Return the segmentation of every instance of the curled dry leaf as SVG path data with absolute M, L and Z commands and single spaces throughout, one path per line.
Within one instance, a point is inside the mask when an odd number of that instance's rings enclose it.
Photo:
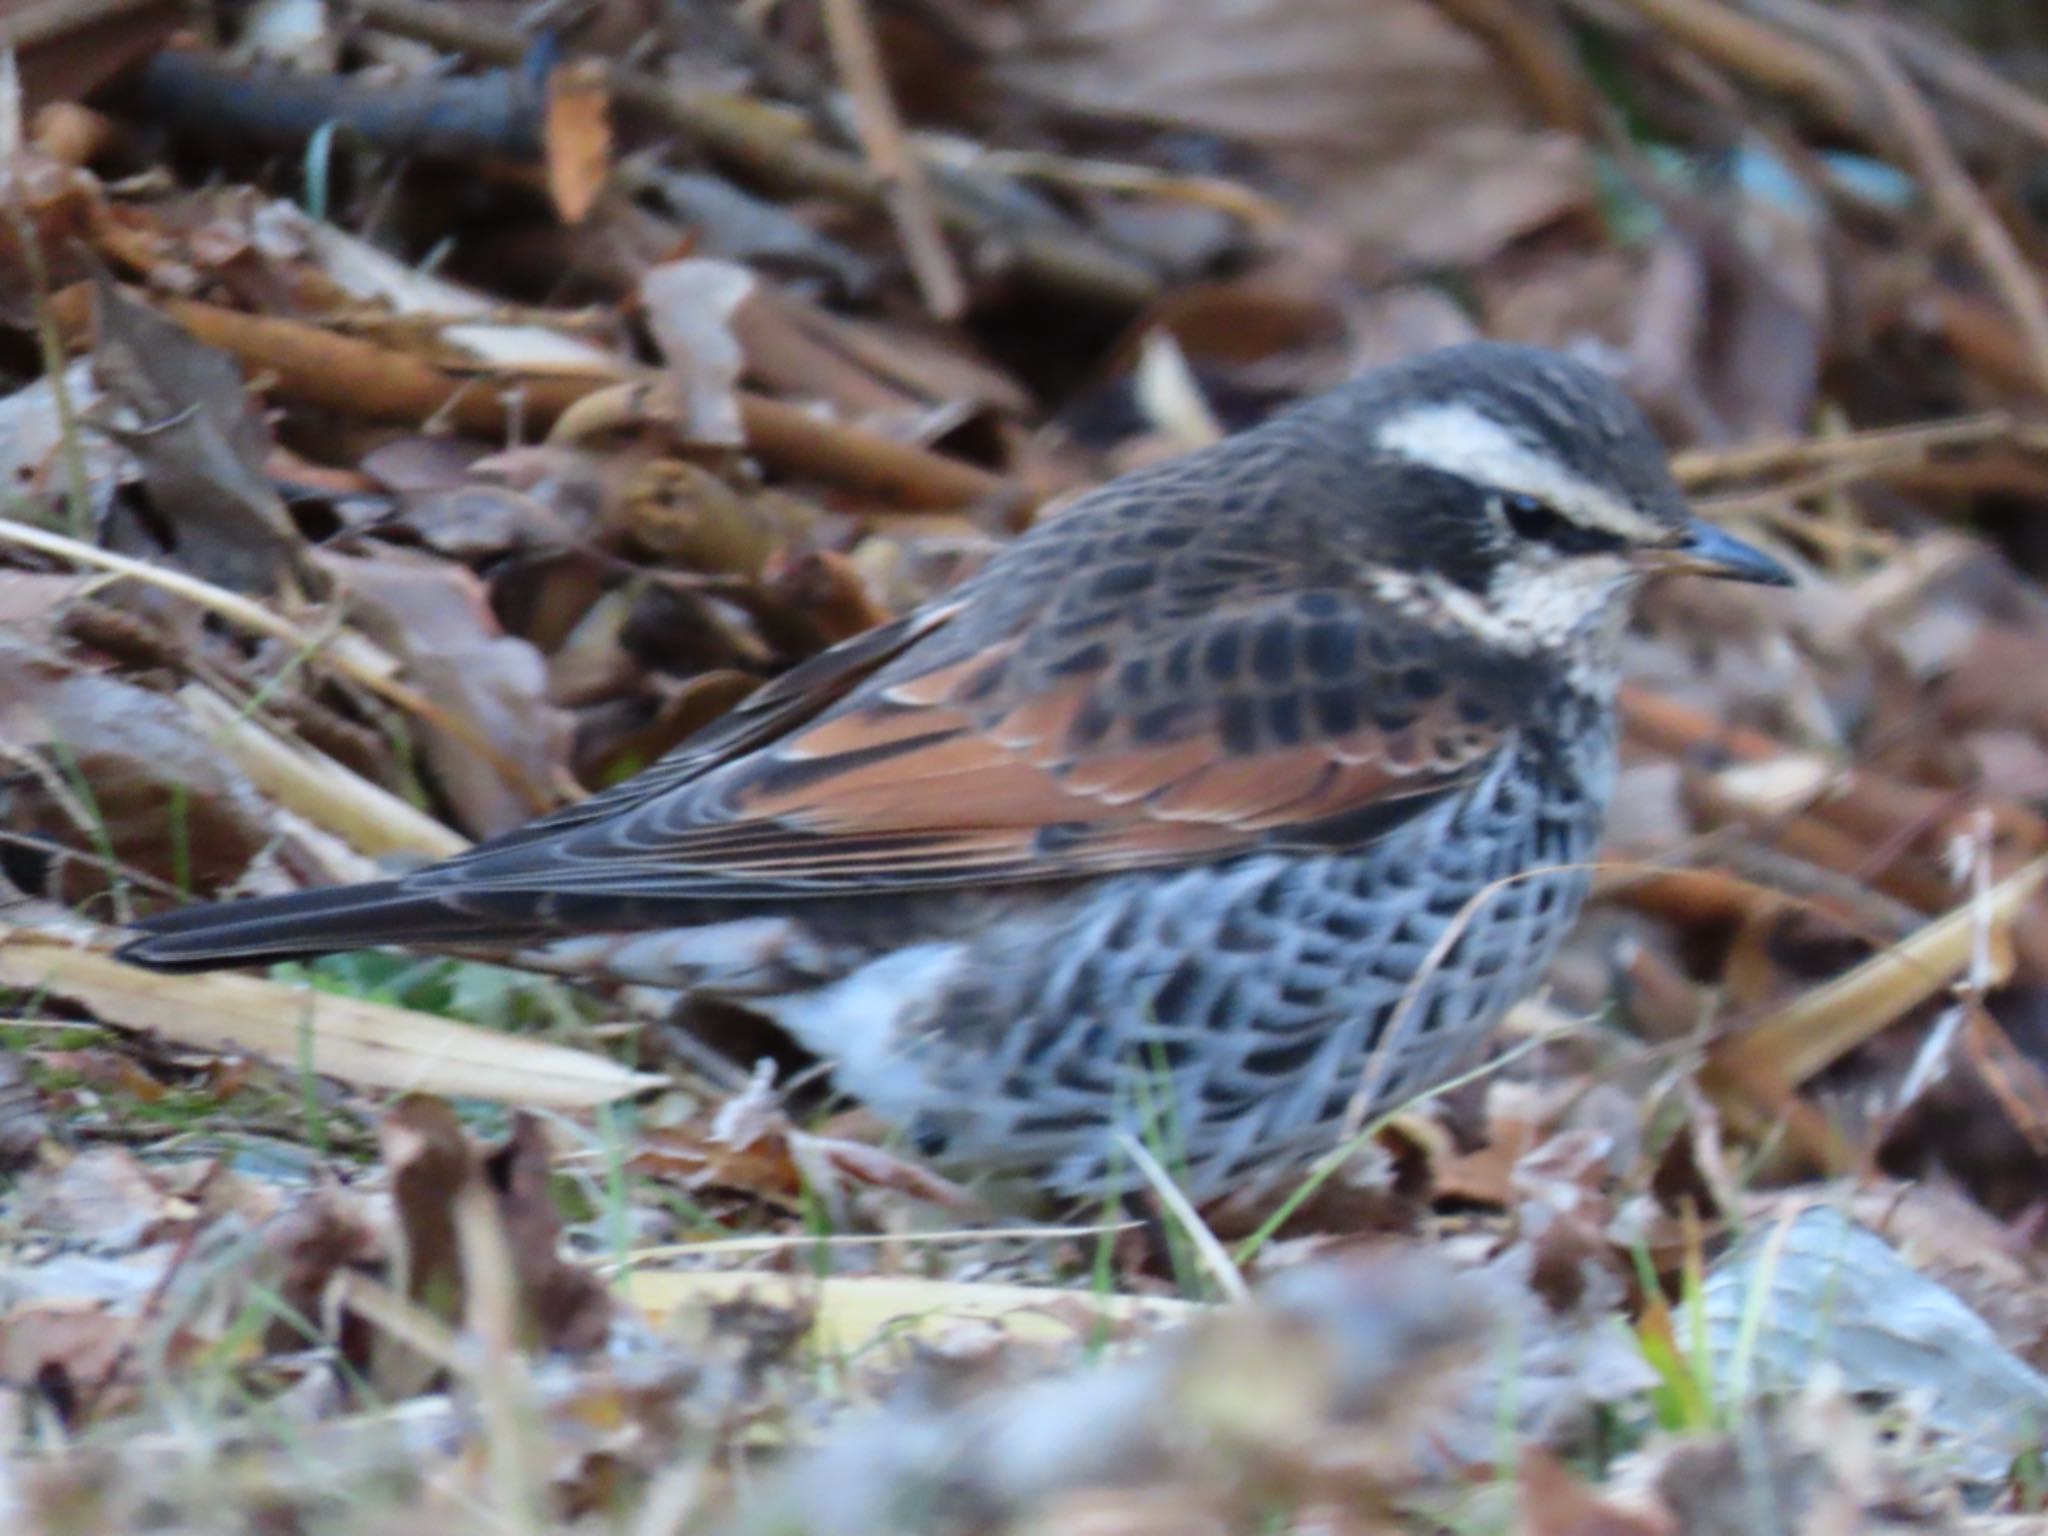
M 2037 1427 L 2048 1413 L 2048 1379 L 2017 1357 L 1955 1293 L 1909 1265 L 1887 1241 L 1826 1203 L 1793 1206 L 1755 1230 L 1716 1264 L 1705 1282 L 1703 1305 L 1715 1379 L 1739 1402 L 1754 1394 L 1783 1394 L 1810 1380 L 1823 1366 L 1833 1368 L 1851 1391 L 1924 1404 L 1926 1426 L 1945 1438 L 1966 1475 L 1981 1480 L 2001 1480 L 2016 1457 L 2037 1446 Z
M 582 222 L 594 207 L 610 175 L 612 142 L 609 94 L 601 61 L 580 60 L 558 67 L 549 75 L 544 135 L 545 158 L 549 191 L 563 220 L 572 224 Z
M 0 635 L 0 749 L 8 758 L 0 789 L 5 823 L 11 831 L 78 854 L 51 864 L 42 894 L 69 905 L 119 886 L 122 870 L 139 872 L 172 888 L 213 890 L 235 881 L 274 834 L 266 807 L 251 782 L 215 749 L 177 702 L 82 667 L 9 635 Z
M 741 1191 L 791 1210 L 800 1209 L 805 1190 L 848 1186 L 899 1193 L 955 1212 L 980 1213 L 982 1204 L 958 1185 L 881 1149 L 860 1143 L 800 1132 L 777 1110 L 765 1107 L 742 1115 L 722 1114 L 717 1125 L 705 1130 L 676 1126 L 646 1133 L 631 1160 L 636 1172 L 691 1190 L 716 1189 Z
M 732 317 L 754 288 L 755 278 L 744 266 L 708 258 L 688 258 L 655 266 L 642 278 L 641 295 L 649 326 L 686 403 L 682 426 L 691 440 L 704 444 L 737 447 L 746 442 L 737 391 L 745 359 L 732 325 Z
M 96 279 L 94 372 L 110 404 L 133 419 L 118 422 L 105 413 L 97 425 L 136 457 L 152 509 L 171 532 L 173 554 L 185 568 L 210 581 L 239 591 L 270 591 L 299 564 L 301 539 L 282 501 L 263 473 L 271 442 L 268 431 L 246 395 L 239 367 L 229 355 L 199 341 L 177 324 L 124 296 L 103 274 Z
M 515 1116 L 511 1137 L 495 1149 L 476 1146 L 445 1101 L 414 1095 L 401 1102 L 380 1123 L 379 1136 L 398 1217 L 401 1261 L 395 1287 L 429 1314 L 451 1324 L 469 1315 L 470 1255 L 460 1236 L 460 1202 L 476 1190 L 485 1193 L 500 1225 L 513 1270 L 512 1281 L 520 1335 L 528 1347 L 581 1353 L 603 1344 L 610 1322 L 609 1295 L 593 1274 L 564 1260 L 558 1250 L 561 1223 L 549 1189 L 551 1153 L 539 1122 L 526 1115 Z
M 483 584 L 467 569 L 400 551 L 353 557 L 322 551 L 317 564 L 348 594 L 351 614 L 375 640 L 403 662 L 414 686 L 463 728 L 429 720 L 426 731 L 427 757 L 464 831 L 479 837 L 511 829 L 548 806 L 568 753 L 568 721 L 547 702 L 546 668 L 532 644 L 504 635 L 491 613 Z
M 586 1108 L 633 1096 L 665 1084 L 666 1078 L 634 1071 L 588 1052 L 472 1026 L 403 1008 L 223 972 L 170 978 L 142 971 L 54 936 L 0 925 L 0 986 L 71 999 L 114 1027 L 148 1030 L 168 1040 L 202 1049 L 243 1051 L 366 1087 L 426 1091 L 537 1107 Z

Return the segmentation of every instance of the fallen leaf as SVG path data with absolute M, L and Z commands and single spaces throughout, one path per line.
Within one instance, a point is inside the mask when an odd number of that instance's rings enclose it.
M 372 1088 L 399 1089 L 551 1108 L 585 1108 L 633 1096 L 666 1083 L 665 1077 L 630 1070 L 599 1056 L 536 1040 L 490 1031 L 398 1007 L 227 973 L 169 976 L 146 972 L 50 935 L 0 925 L 0 985 L 67 998 L 89 1007 L 107 1025 L 151 1031 L 176 1043 L 204 1049 L 252 1052 L 287 1070 L 305 1062 L 313 1072 Z
M 214 890 L 237 879 L 275 834 L 267 808 L 252 783 L 219 753 L 175 701 L 83 667 L 7 634 L 0 634 L 0 741 L 11 761 L 0 795 L 9 828 L 87 857 L 55 861 L 42 894 L 69 906 L 116 887 L 122 877 L 102 862 L 109 854 L 122 867 L 186 889 Z
M 35 1158 L 49 1134 L 49 1121 L 44 1112 L 41 1094 L 27 1076 L 24 1058 L 19 1052 L 0 1053 L 0 1174 L 11 1174 Z
M 548 702 L 546 665 L 531 643 L 505 635 L 492 614 L 482 582 L 467 569 L 409 551 L 394 550 L 372 557 L 320 552 L 316 561 L 348 597 L 352 614 L 370 636 L 404 663 L 409 679 L 421 693 L 469 729 L 459 732 L 429 720 L 424 733 L 428 760 L 462 828 L 475 838 L 512 830 L 552 804 L 554 785 L 567 760 L 569 721 Z
M 810 1338 L 826 1353 L 851 1356 L 887 1338 L 938 1334 L 965 1319 L 988 1319 L 1019 1339 L 1058 1343 L 1085 1342 L 1100 1324 L 1167 1326 L 1200 1316 L 1204 1309 L 1183 1301 L 1007 1284 L 857 1276 L 816 1279 L 769 1273 L 632 1271 L 622 1281 L 627 1299 L 663 1325 L 685 1308 L 727 1305 L 744 1298 L 779 1308 L 810 1312 Z
M 2048 1413 L 2048 1378 L 2022 1361 L 1950 1290 L 1910 1266 L 1887 1241 L 1818 1199 L 1756 1228 L 1713 1267 L 1706 1280 L 1701 1305 L 1713 1360 L 1712 1377 L 1735 1403 L 1796 1388 L 1830 1366 L 1851 1391 L 1923 1403 L 1925 1424 L 1944 1436 L 1967 1477 L 1989 1481 L 2002 1480 L 2014 1459 L 2038 1445 L 2036 1427 Z
M 552 1154 L 542 1122 L 524 1113 L 515 1116 L 509 1138 L 481 1158 L 480 1173 L 493 1191 L 516 1272 L 528 1347 L 581 1355 L 604 1344 L 612 1322 L 611 1293 L 592 1271 L 567 1259 L 560 1250 L 562 1219 L 551 1189 Z
M 738 447 L 746 442 L 737 394 L 745 357 L 732 327 L 733 316 L 752 291 L 756 278 L 745 266 L 709 258 L 689 258 L 652 267 L 641 280 L 641 298 L 649 326 L 686 404 L 682 426 L 691 440 L 705 444 Z
M 588 58 L 559 66 L 549 75 L 544 133 L 545 157 L 550 193 L 564 222 L 580 223 L 594 206 L 610 175 L 612 143 L 609 94 L 603 62 Z
M 140 465 L 151 508 L 171 532 L 171 550 L 178 563 L 198 576 L 235 590 L 269 592 L 298 565 L 302 541 L 280 497 L 263 473 L 270 449 L 270 434 L 245 392 L 240 370 L 232 356 L 197 340 L 174 322 L 129 299 L 103 274 L 96 279 L 94 371 L 111 407 L 126 409 L 133 422 L 117 422 L 104 411 L 97 426 L 129 451 Z

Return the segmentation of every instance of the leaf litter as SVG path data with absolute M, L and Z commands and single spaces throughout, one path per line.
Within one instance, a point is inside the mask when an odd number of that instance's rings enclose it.
M 106 0 L 90 7 L 0 5 L 13 63 L 0 88 L 0 964 L 0 1506 L 21 1530 L 994 1530 L 1712 1532 L 2019 1528 L 2042 1509 L 2043 1181 L 2048 1162 L 2047 548 L 2043 29 L 2024 8 L 1737 0 L 1386 0 L 585 6 Z M 633 773 L 789 666 L 934 594 L 1070 495 L 1376 363 L 1481 333 L 1571 349 L 1617 371 L 1659 424 L 1700 504 L 1802 570 L 1791 599 L 1675 586 L 1652 593 L 1629 640 L 1625 770 L 1593 910 L 1550 981 L 1470 1076 L 1388 1120 L 1298 1208 L 1191 1211 L 1171 1197 L 1019 1221 L 1015 1191 L 954 1186 L 880 1134 L 762 1022 L 533 955 L 343 957 L 257 976 L 143 977 L 110 959 L 111 922 L 165 904 L 362 878 L 449 852 Z

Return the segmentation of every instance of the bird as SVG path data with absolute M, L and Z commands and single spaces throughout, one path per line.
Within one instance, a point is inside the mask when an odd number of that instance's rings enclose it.
M 1583 904 L 1617 771 L 1616 693 L 1630 600 L 1649 577 L 1674 572 L 1789 586 L 1782 562 L 1691 514 L 1651 426 L 1616 381 L 1584 361 L 1542 348 L 1474 341 L 1372 370 L 1232 436 L 1108 481 L 1021 534 L 958 586 L 781 674 L 639 775 L 440 863 L 369 883 L 185 909 L 145 919 L 121 958 L 162 971 L 198 970 L 368 947 L 542 946 L 554 961 L 742 1003 L 831 1064 L 837 1088 L 901 1131 L 933 1163 L 1020 1177 L 1059 1198 L 1131 1192 L 1144 1177 L 1136 1147 L 1198 1201 L 1240 1192 L 1327 1155 L 1345 1128 L 1443 1083 L 1539 981 Z

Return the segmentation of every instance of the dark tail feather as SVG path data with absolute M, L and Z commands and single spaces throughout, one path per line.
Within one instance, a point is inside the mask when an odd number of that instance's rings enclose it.
M 120 960 L 164 972 L 201 971 L 249 963 L 291 960 L 387 944 L 436 945 L 516 937 L 517 921 L 491 918 L 455 907 L 442 897 L 409 893 L 395 880 L 178 910 L 136 923 L 140 936 L 117 952 Z

